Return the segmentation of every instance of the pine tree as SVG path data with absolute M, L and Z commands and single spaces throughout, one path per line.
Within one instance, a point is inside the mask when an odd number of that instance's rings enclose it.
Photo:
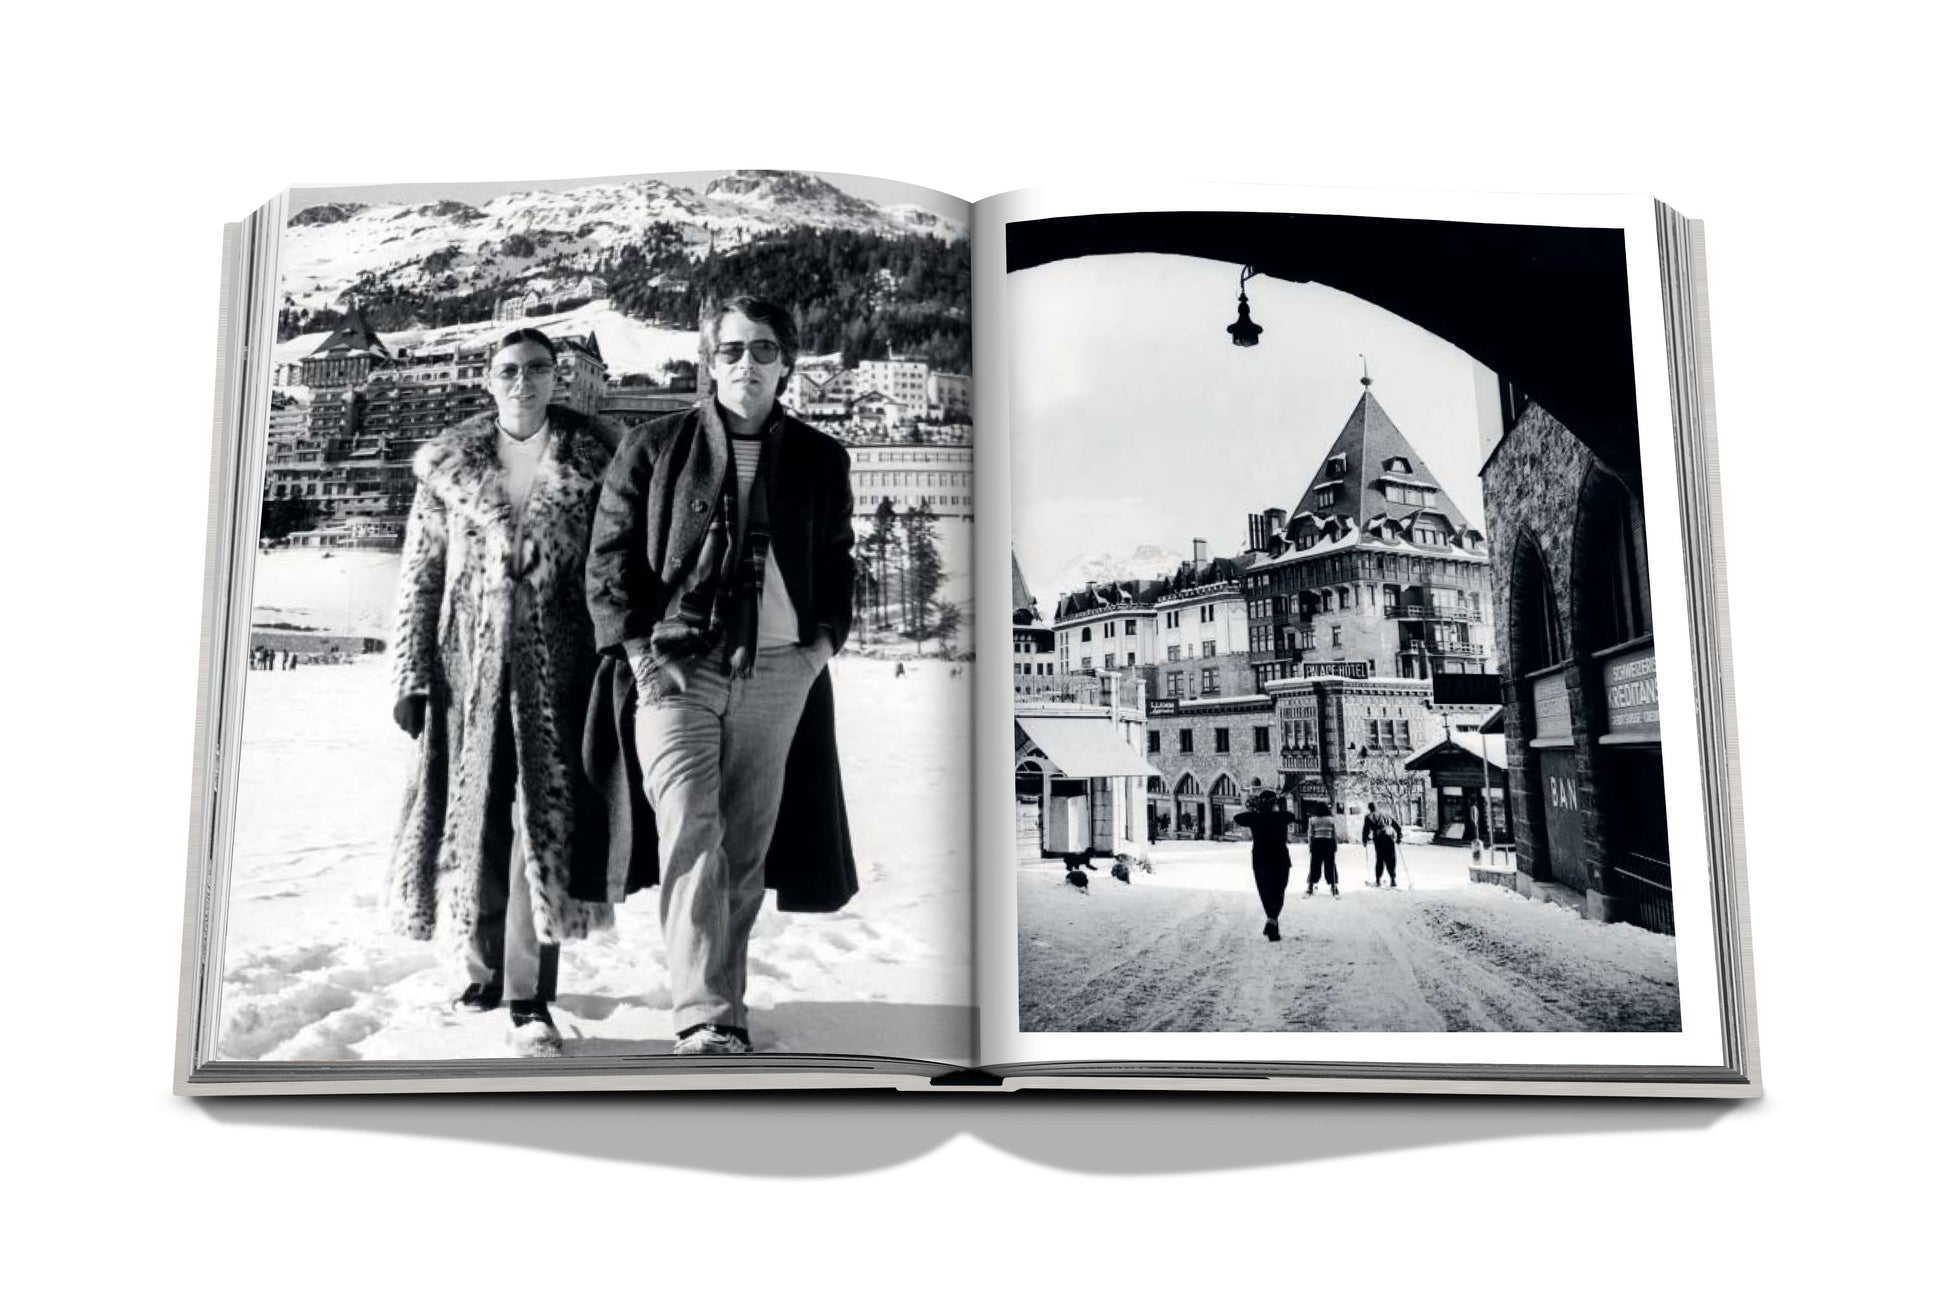
M 905 585 L 909 593 L 907 630 L 922 646 L 927 636 L 930 617 L 943 581 L 943 565 L 937 543 L 937 518 L 923 500 L 916 508 L 909 510 L 904 519 L 906 564 Z

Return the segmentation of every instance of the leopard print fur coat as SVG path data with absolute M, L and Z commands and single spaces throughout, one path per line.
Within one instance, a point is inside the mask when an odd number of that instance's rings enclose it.
M 584 569 L 592 517 L 617 431 L 557 405 L 550 408 L 550 442 L 537 466 L 516 545 L 514 513 L 504 488 L 491 412 L 436 434 L 414 457 L 417 488 L 404 545 L 392 665 L 396 697 L 425 696 L 426 717 L 397 832 L 384 901 L 394 930 L 420 940 L 438 939 L 455 955 L 471 944 L 480 917 L 489 815 L 507 816 L 507 806 L 489 806 L 488 788 L 500 724 L 511 721 L 527 876 L 539 940 L 557 944 L 613 923 L 610 906 L 573 899 L 568 890 L 575 854 L 606 851 L 603 810 L 580 765 L 579 744 L 596 658 L 584 591 Z

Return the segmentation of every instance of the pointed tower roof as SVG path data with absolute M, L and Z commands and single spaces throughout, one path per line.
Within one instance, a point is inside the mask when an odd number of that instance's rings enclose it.
M 363 351 L 386 360 L 392 359 L 390 351 L 364 318 L 361 311 L 354 305 L 349 309 L 345 321 L 310 354 L 316 356 L 330 354 L 349 355 Z
M 1370 534 L 1375 523 L 1386 518 L 1402 522 L 1420 513 L 1435 513 L 1445 517 L 1457 533 L 1472 531 L 1471 522 L 1463 516 L 1424 461 L 1373 395 L 1369 376 L 1360 380 L 1365 388 L 1344 427 L 1330 447 L 1291 512 L 1292 523 L 1306 513 L 1318 518 L 1341 517 L 1353 524 L 1360 535 Z M 1388 500 L 1384 494 L 1387 485 L 1405 488 L 1412 503 Z M 1319 490 L 1336 487 L 1332 503 L 1319 504 Z
M 1012 608 L 1016 615 L 1024 610 L 1030 613 L 1032 620 L 1038 620 L 1038 610 L 1034 599 L 1030 592 L 1018 563 L 1017 554 L 1012 559 Z

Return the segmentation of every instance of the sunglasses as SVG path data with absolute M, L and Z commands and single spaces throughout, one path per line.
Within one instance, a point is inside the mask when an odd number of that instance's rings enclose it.
M 550 379 L 556 374 L 556 366 L 550 362 L 533 362 L 524 366 L 506 365 L 495 368 L 492 372 L 492 376 L 502 383 L 511 384 L 524 375 L 530 382 L 537 383 L 545 379 Z
M 775 341 L 760 339 L 749 343 L 731 342 L 719 344 L 713 350 L 714 361 L 719 364 L 734 365 L 740 362 L 746 350 L 757 364 L 770 364 L 778 360 L 782 353 L 781 345 Z

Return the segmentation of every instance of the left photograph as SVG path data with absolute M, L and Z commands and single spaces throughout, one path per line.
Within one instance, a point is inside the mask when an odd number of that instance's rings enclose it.
M 272 408 L 261 438 L 262 493 L 220 989 L 219 1060 L 361 1060 L 776 1053 L 971 1058 L 971 343 L 969 207 L 932 191 L 857 176 L 743 171 L 503 184 L 405 185 L 291 191 L 279 255 Z

